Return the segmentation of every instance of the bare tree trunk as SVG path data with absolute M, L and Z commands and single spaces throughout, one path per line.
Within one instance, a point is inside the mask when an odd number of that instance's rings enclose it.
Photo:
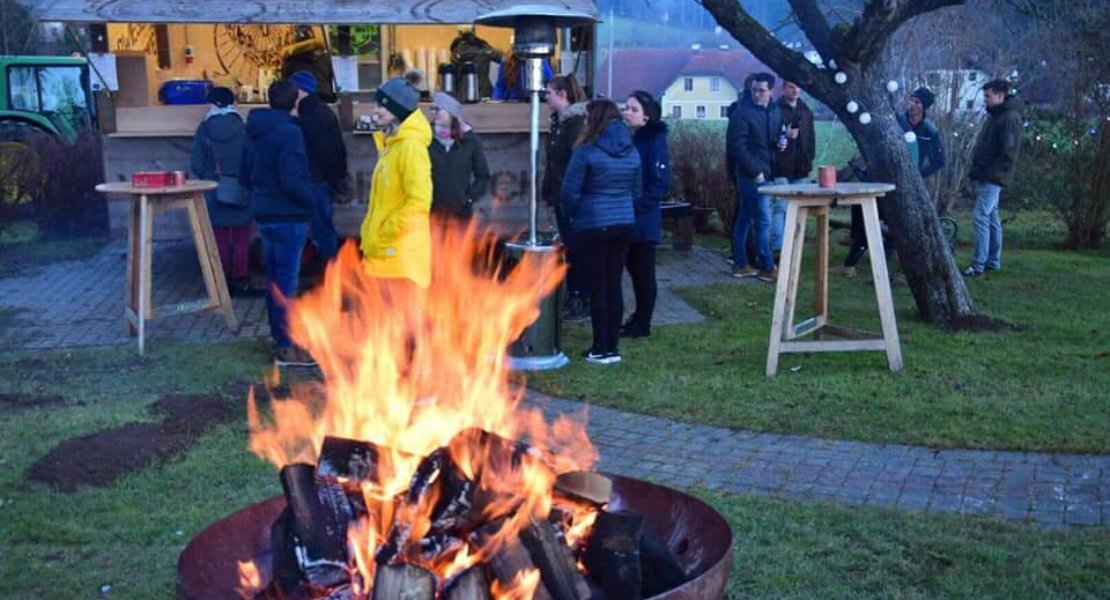
M 921 317 L 930 323 L 943 324 L 975 314 L 972 300 L 940 228 L 939 221 L 916 165 L 912 161 L 893 112 L 886 98 L 886 63 L 891 36 L 907 19 L 964 0 L 889 0 L 869 3 L 850 27 L 831 28 L 816 0 L 789 0 L 800 26 L 826 62 L 836 61 L 836 68 L 820 68 L 809 63 L 803 55 L 785 47 L 743 9 L 738 0 L 698 0 L 730 34 L 779 75 L 799 84 L 809 94 L 832 109 L 845 124 L 866 159 L 872 180 L 894 183 L 898 190 L 879 201 L 886 204 L 884 214 Z M 873 117 L 869 124 L 860 124 L 859 115 L 847 112 L 848 102 L 854 100 Z M 835 83 L 834 72 L 843 71 L 848 78 L 845 84 Z

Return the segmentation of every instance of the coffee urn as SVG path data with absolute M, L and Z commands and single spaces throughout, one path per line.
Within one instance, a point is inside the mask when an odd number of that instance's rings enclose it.
M 461 70 L 461 79 L 462 101 L 466 103 L 477 103 L 479 100 L 479 88 L 477 74 L 475 64 L 471 62 L 467 62 L 462 65 Z
M 456 91 L 455 70 L 454 66 L 449 63 L 439 64 L 438 70 L 440 82 L 440 90 L 451 95 L 455 95 Z

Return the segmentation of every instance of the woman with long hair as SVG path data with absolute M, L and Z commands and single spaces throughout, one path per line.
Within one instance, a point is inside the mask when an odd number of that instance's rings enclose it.
M 631 133 L 622 119 L 617 105 L 609 99 L 597 99 L 588 103 L 586 123 L 563 179 L 561 191 L 561 205 L 570 227 L 569 242 L 575 249 L 575 258 L 581 267 L 589 294 L 593 343 L 584 355 L 587 361 L 596 364 L 616 364 L 622 360 L 617 346 L 623 307 L 621 277 L 635 221 L 634 206 L 639 200 L 642 189 L 641 161 L 633 143 Z
M 456 219 L 466 222 L 473 216 L 473 204 L 486 193 L 490 178 L 490 172 L 480 139 L 463 117 L 463 106 L 452 96 L 443 92 L 437 92 L 433 99 L 431 120 L 433 128 L 433 139 L 429 147 L 432 172 L 433 191 L 432 214 L 441 219 Z
M 661 239 L 661 203 L 669 191 L 671 182 L 670 165 L 667 143 L 667 125 L 661 121 L 662 111 L 658 102 L 647 91 L 635 90 L 628 96 L 622 117 L 633 133 L 633 141 L 640 155 L 643 181 L 643 191 L 635 207 L 635 223 L 626 263 L 632 282 L 636 303 L 634 312 L 621 328 L 621 336 L 637 338 L 648 336 L 657 293 L 655 266 L 656 247 Z
M 553 207 L 560 238 L 567 250 L 566 258 L 568 263 L 567 286 L 568 290 L 565 317 L 569 320 L 583 320 L 589 317 L 588 293 L 571 248 L 567 243 L 569 225 L 561 207 L 559 200 L 564 173 L 586 120 L 587 96 L 573 74 L 554 76 L 546 85 L 546 100 L 551 110 L 549 118 L 549 132 L 546 144 L 544 177 L 542 184 L 542 195 L 549 206 Z
M 506 53 L 502 62 L 498 77 L 493 89 L 491 99 L 507 101 L 529 101 L 530 93 L 526 85 L 526 71 L 523 67 L 524 60 L 515 55 L 512 51 Z M 542 77 L 545 82 L 551 79 L 554 73 L 548 60 L 544 59 Z

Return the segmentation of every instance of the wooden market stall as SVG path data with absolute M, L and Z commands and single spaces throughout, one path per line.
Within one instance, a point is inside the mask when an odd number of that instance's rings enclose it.
M 362 130 L 376 86 L 389 77 L 412 67 L 423 71 L 428 95 L 438 90 L 438 65 L 452 62 L 451 44 L 467 30 L 488 44 L 493 60 L 487 76 L 495 82 L 499 66 L 496 61 L 511 49 L 511 29 L 471 25 L 479 15 L 516 5 L 512 0 L 343 0 L 335 2 L 306 2 L 302 0 L 258 0 L 246 3 L 217 0 L 56 0 L 41 2 L 26 1 L 27 6 L 40 21 L 58 21 L 89 28 L 90 59 L 95 68 L 94 87 L 112 91 L 99 94 L 107 120 L 103 120 L 105 177 L 109 181 L 123 180 L 139 170 L 187 170 L 191 138 L 208 108 L 204 103 L 183 103 L 171 93 L 188 85 L 223 85 L 236 91 L 242 113 L 265 104 L 264 91 L 270 81 L 281 76 L 283 63 L 298 51 L 317 56 L 333 74 L 327 88 L 337 91 L 334 107 L 344 128 L 349 157 L 348 168 L 356 185 L 353 203 L 336 208 L 336 222 L 341 234 L 353 235 L 363 214 L 376 153 L 368 132 Z M 478 215 L 508 234 L 524 226 L 528 202 L 528 149 L 529 109 L 527 103 L 483 101 L 465 106 L 467 118 L 482 137 L 493 176 L 490 194 L 476 205 Z M 553 65 L 556 72 L 576 71 L 587 84 L 592 70 L 590 54 L 591 27 L 572 35 L 565 31 Z M 552 5 L 597 15 L 593 0 L 532 0 L 529 4 Z M 126 221 L 124 206 L 111 203 L 113 229 L 122 230 Z M 167 237 L 187 233 L 185 223 L 161 229 Z

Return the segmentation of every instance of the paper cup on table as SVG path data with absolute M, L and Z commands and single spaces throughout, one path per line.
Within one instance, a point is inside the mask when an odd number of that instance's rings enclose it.
M 818 170 L 818 183 L 821 188 L 831 188 L 836 186 L 837 181 L 836 170 L 836 166 L 821 166 Z

